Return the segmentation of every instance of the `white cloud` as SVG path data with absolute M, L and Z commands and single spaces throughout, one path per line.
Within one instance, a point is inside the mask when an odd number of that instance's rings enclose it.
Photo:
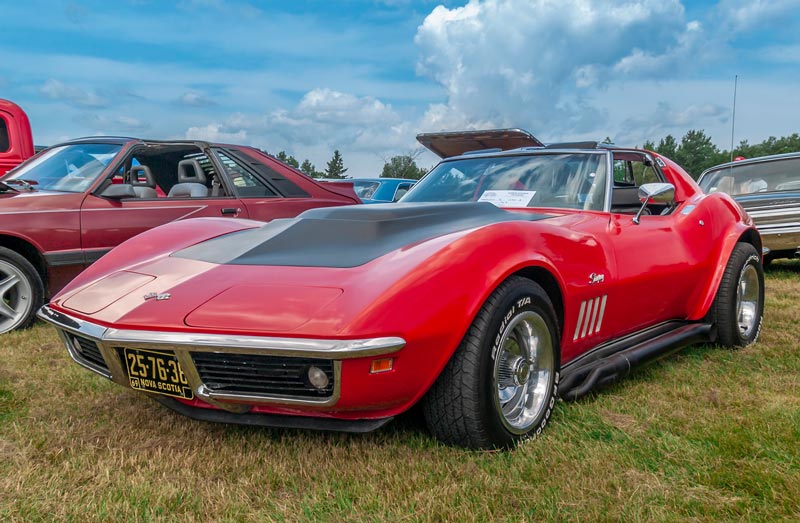
M 413 139 L 411 126 L 389 105 L 369 96 L 362 97 L 325 88 L 319 88 L 308 91 L 292 109 L 280 108 L 260 115 L 238 112 L 232 114 L 222 122 L 199 128 L 211 133 L 220 133 L 253 140 L 260 136 L 269 143 L 270 149 L 284 149 L 291 150 L 299 146 L 325 145 L 331 149 L 346 148 L 350 150 L 380 153 L 389 149 L 406 146 Z
M 194 91 L 190 91 L 181 95 L 177 100 L 179 104 L 191 107 L 208 107 L 217 105 L 216 101 L 200 93 Z
M 112 115 L 114 116 L 94 114 L 87 112 L 82 112 L 76 117 L 76 121 L 92 129 L 95 134 L 112 135 L 131 133 L 140 133 L 146 131 L 151 128 L 150 124 L 137 118 L 121 115 Z
M 642 144 L 645 140 L 656 140 L 668 134 L 676 134 L 680 135 L 690 129 L 718 128 L 730 120 L 731 112 L 729 107 L 711 103 L 706 103 L 676 108 L 670 103 L 662 101 L 657 103 L 656 110 L 651 113 L 632 116 L 623 120 L 620 126 L 620 131 L 614 137 L 615 142 L 622 145 Z
M 246 142 L 248 138 L 246 131 L 242 130 L 234 132 L 226 132 L 224 125 L 217 123 L 212 123 L 204 126 L 192 127 L 186 130 L 185 137 L 187 139 L 202 140 L 211 142 L 234 143 L 240 144 Z
M 741 31 L 761 27 L 766 23 L 777 22 L 796 14 L 800 6 L 800 1 L 796 0 L 720 0 L 715 7 L 719 21 L 728 31 Z
M 83 89 L 78 87 L 66 85 L 60 81 L 53 79 L 48 79 L 40 89 L 40 92 L 51 99 L 63 101 L 84 108 L 98 108 L 107 107 L 109 103 L 106 99 L 91 91 Z
M 699 23 L 686 20 L 683 5 L 677 0 L 603 1 L 573 0 L 471 0 L 465 6 L 451 9 L 437 6 L 418 29 L 416 40 L 420 53 L 418 71 L 440 83 L 447 92 L 447 103 L 430 105 L 422 125 L 427 130 L 487 126 L 521 126 L 544 131 L 552 137 L 602 128 L 605 112 L 592 103 L 609 83 L 664 73 L 696 50 L 701 29 Z

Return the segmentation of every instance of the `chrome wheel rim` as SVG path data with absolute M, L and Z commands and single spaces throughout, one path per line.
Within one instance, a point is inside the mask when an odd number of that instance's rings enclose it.
M 760 284 L 756 268 L 752 265 L 748 264 L 741 272 L 738 284 L 736 302 L 737 322 L 740 335 L 744 338 L 749 338 L 756 327 L 760 297 Z
M 8 332 L 18 326 L 28 315 L 33 305 L 31 283 L 22 271 L 13 264 L 0 260 L 0 333 Z
M 540 314 L 530 311 L 526 311 L 514 317 L 504 330 L 497 345 L 497 353 L 494 360 L 493 385 L 495 406 L 506 429 L 515 434 L 522 434 L 529 430 L 547 407 L 554 373 L 553 341 L 546 323 Z

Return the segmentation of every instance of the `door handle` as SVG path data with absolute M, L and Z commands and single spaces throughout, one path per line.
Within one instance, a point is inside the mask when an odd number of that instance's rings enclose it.
M 237 208 L 222 208 L 221 210 L 221 214 L 224 215 L 235 215 L 240 214 L 241 210 Z

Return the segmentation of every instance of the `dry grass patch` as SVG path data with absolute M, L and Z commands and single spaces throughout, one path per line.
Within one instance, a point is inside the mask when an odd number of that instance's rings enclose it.
M 373 434 L 355 435 L 217 425 L 183 418 L 139 394 L 106 381 L 72 364 L 51 328 L 43 325 L 0 337 L 0 520 L 5 521 L 533 521 L 800 521 L 800 263 L 779 263 L 768 273 L 767 312 L 763 333 L 758 344 L 736 353 L 709 346 L 694 347 L 637 373 L 633 377 L 574 405 L 561 403 L 543 437 L 512 452 L 479 453 L 441 446 L 412 418 L 401 419 Z

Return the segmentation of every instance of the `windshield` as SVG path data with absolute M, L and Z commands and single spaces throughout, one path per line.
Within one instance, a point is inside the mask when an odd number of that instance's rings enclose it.
M 736 165 L 709 172 L 700 180 L 700 186 L 704 192 L 709 193 L 718 191 L 727 193 L 734 196 L 762 192 L 800 190 L 800 158 L 786 159 Z
M 453 202 L 486 201 L 505 208 L 544 207 L 603 210 L 606 190 L 606 153 L 565 153 L 471 158 L 442 162 L 419 182 L 402 198 L 401 202 Z
M 10 185 L 17 183 L 36 190 L 47 190 L 67 192 L 83 192 L 88 189 L 121 149 L 122 145 L 89 143 L 83 144 L 65 145 L 49 149 L 4 177 L 2 181 Z

